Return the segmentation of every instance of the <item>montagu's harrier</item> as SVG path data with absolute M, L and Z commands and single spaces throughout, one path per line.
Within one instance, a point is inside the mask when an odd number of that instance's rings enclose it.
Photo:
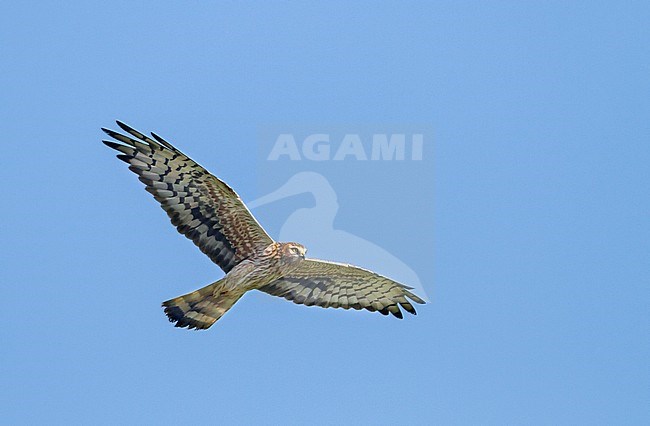
M 117 123 L 129 136 L 107 129 L 101 129 L 120 143 L 104 140 L 104 144 L 120 152 L 117 157 L 126 163 L 166 212 L 180 233 L 192 240 L 204 253 L 226 273 L 223 278 L 196 291 L 166 301 L 162 305 L 167 316 L 178 327 L 187 327 L 191 329 L 207 329 L 229 310 L 247 291 L 255 289 L 309 306 L 362 309 L 402 318 L 400 307 L 412 314 L 417 313 L 409 300 L 422 304 L 423 300 L 411 292 L 411 288 L 367 270 L 350 265 L 305 258 L 306 248 L 296 242 L 276 243 L 258 223 L 233 189 L 153 132 L 149 137 L 118 121 Z

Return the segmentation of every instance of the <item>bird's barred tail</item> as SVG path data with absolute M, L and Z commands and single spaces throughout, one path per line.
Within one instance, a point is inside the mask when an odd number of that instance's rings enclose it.
M 167 316 L 171 322 L 174 322 L 176 327 L 186 327 L 190 329 L 206 329 L 211 326 L 221 317 L 242 297 L 243 293 L 239 294 L 234 294 L 231 292 L 223 293 L 218 291 L 219 281 L 198 290 L 175 298 L 164 302 L 162 305 Z

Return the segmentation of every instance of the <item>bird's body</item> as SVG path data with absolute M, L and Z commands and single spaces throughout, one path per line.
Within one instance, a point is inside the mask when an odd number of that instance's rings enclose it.
M 306 248 L 296 243 L 272 243 L 266 248 L 238 264 L 220 280 L 196 291 L 164 302 L 163 306 L 168 317 L 182 327 L 187 326 L 191 328 L 204 329 L 209 327 L 217 320 L 236 302 L 248 291 L 261 288 L 292 272 L 304 258 Z
M 147 189 L 161 205 L 179 231 L 190 239 L 227 274 L 222 279 L 191 293 L 164 302 L 163 307 L 169 319 L 179 327 L 207 329 L 249 290 L 258 290 L 302 304 L 349 309 L 365 309 L 402 318 L 400 307 L 415 315 L 415 310 L 408 299 L 421 303 L 425 302 L 410 292 L 410 288 L 375 273 L 350 265 L 305 258 L 306 248 L 295 242 L 282 243 L 273 241 L 255 219 L 238 196 L 231 188 L 160 137 L 152 133 L 153 139 L 118 121 L 118 125 L 133 137 L 126 136 L 108 129 L 102 129 L 109 135 L 124 144 L 108 141 L 103 143 L 122 153 L 117 157 L 129 164 L 129 169 L 137 174 Z

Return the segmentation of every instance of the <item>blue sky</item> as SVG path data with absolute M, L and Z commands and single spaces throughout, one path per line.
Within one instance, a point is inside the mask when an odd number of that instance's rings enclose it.
M 649 361 L 650 124 L 650 8 L 642 2 L 453 2 L 435 3 L 287 3 L 116 2 L 109 4 L 23 2 L 4 5 L 0 10 L 2 115 L 3 243 L 0 248 L 3 313 L 0 356 L 0 404 L 3 420 L 11 423 L 96 424 L 174 422 L 252 423 L 575 424 L 647 423 L 650 394 Z M 417 273 L 432 302 L 402 321 L 374 314 L 302 307 L 259 293 L 248 295 L 207 333 L 178 330 L 165 321 L 159 303 L 218 279 L 223 273 L 169 225 L 166 215 L 101 141 L 100 126 L 114 127 L 115 118 L 162 135 L 233 186 L 248 201 L 278 188 L 291 173 L 312 169 L 326 176 L 337 193 L 339 207 L 334 226 L 389 250 Z M 425 149 L 422 162 L 269 162 L 265 152 L 280 128 L 295 132 L 424 131 Z M 276 237 L 290 212 L 312 202 L 307 193 L 256 209 L 256 214 Z

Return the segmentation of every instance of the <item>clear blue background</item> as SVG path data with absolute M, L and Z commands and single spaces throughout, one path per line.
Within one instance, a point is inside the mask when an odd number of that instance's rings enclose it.
M 650 11 L 644 2 L 451 2 L 427 6 L 420 3 L 287 3 L 122 2 L 110 4 L 15 2 L 0 7 L 2 240 L 1 249 L 0 413 L 6 423 L 150 423 L 157 422 L 474 424 L 479 423 L 648 423 L 649 400 L 650 78 Z M 257 196 L 255 131 L 262 123 L 429 123 L 435 132 L 434 247 L 412 267 L 434 264 L 432 303 L 404 322 L 367 314 L 299 307 L 261 294 L 249 295 L 213 329 L 203 333 L 175 329 L 161 317 L 159 302 L 221 276 L 214 266 L 170 226 L 165 215 L 100 141 L 99 126 L 110 126 L 115 118 L 164 135 L 231 182 L 246 200 Z M 417 220 L 399 226 L 417 238 Z M 403 189 L 419 197 L 417 185 Z

